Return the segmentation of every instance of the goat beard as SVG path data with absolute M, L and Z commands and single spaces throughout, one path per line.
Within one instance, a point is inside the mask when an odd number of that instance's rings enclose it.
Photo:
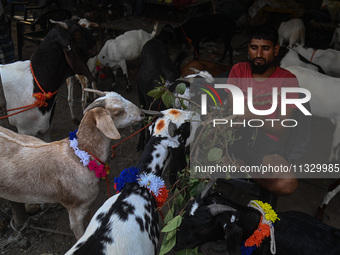
M 252 59 L 248 58 L 248 60 L 250 64 L 252 72 L 252 73 L 261 74 L 262 74 L 271 67 L 274 66 L 275 62 L 273 61 L 267 63 L 265 59 L 261 58 L 256 58 Z M 255 63 L 256 59 L 261 59 L 265 61 L 264 64 L 257 64 Z

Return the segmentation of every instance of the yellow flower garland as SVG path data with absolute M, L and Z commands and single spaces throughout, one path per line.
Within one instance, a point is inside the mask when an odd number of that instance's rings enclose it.
M 278 217 L 276 213 L 272 208 L 270 204 L 262 202 L 263 201 L 256 200 L 252 200 L 255 202 L 264 210 L 265 214 L 266 221 L 267 220 L 268 220 L 274 223 L 277 220 L 281 220 Z

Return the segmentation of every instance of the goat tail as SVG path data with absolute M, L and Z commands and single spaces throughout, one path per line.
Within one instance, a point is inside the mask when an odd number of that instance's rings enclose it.
M 153 38 L 156 34 L 158 29 L 158 22 L 156 22 L 154 26 L 154 29 L 151 35 L 152 35 Z

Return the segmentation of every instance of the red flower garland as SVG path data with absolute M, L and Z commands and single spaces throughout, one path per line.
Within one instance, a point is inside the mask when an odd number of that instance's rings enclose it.
M 259 247 L 264 239 L 265 238 L 269 236 L 270 236 L 270 226 L 267 224 L 263 223 L 259 223 L 259 225 L 257 229 L 246 241 L 245 243 L 245 247 L 251 247 L 255 245 L 258 247 Z M 261 215 L 261 221 L 259 222 L 262 222 L 262 217 Z

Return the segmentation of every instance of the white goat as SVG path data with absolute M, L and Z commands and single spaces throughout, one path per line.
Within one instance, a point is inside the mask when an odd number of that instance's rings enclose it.
M 340 116 L 339 112 L 340 106 L 340 101 L 338 100 L 338 96 L 340 93 L 340 78 L 331 77 L 312 70 L 297 66 L 290 67 L 285 68 L 293 73 L 297 78 L 300 86 L 309 90 L 311 94 L 311 98 L 310 102 L 312 114 L 317 116 L 326 118 L 332 121 L 335 125 L 335 129 L 333 135 L 333 139 L 332 146 L 329 158 L 329 161 L 335 160 L 336 162 L 339 158 L 340 138 Z
M 338 25 L 334 31 L 332 39 L 330 45 L 330 47 L 332 47 L 336 50 L 340 50 L 340 24 L 338 24 Z
M 326 50 L 320 49 L 306 48 L 300 45 L 297 45 L 291 48 L 297 52 L 310 61 L 320 66 L 324 71 L 326 75 L 328 75 L 336 77 L 340 77 L 340 51 L 339 51 L 332 49 L 324 49 Z
M 120 67 L 122 70 L 126 80 L 127 84 L 127 92 L 131 89 L 129 80 L 128 75 L 126 61 L 131 61 L 137 59 L 140 55 L 143 47 L 145 43 L 154 37 L 157 31 L 158 23 L 155 23 L 154 29 L 152 33 L 148 33 L 143 30 L 136 30 L 128 31 L 114 39 L 108 40 L 106 42 L 98 55 L 98 59 L 101 64 L 108 67 L 113 68 L 114 80 L 112 86 L 113 88 L 115 84 L 115 77 L 117 73 L 117 69 Z
M 284 46 L 285 42 L 289 42 L 289 47 L 292 47 L 294 44 L 299 43 L 304 46 L 305 40 L 305 28 L 304 24 L 302 20 L 297 18 L 295 18 L 285 22 L 281 22 L 280 26 L 278 30 L 279 40 L 280 46 Z
M 50 143 L 46 143 L 37 138 L 15 133 L 7 129 L 0 127 L 0 159 L 2 163 L 0 169 L 0 197 L 13 201 L 23 203 L 60 203 L 66 208 L 69 214 L 70 226 L 78 240 L 84 233 L 83 219 L 88 212 L 91 205 L 99 193 L 99 180 L 94 171 L 90 171 L 88 167 L 77 155 L 68 138 Z M 144 115 L 139 108 L 115 92 L 105 92 L 95 91 L 103 96 L 94 101 L 86 110 L 77 132 L 78 150 L 89 152 L 96 156 L 101 162 L 105 162 L 109 155 L 110 143 L 111 139 L 119 139 L 120 135 L 117 129 L 125 127 L 136 121 L 141 121 Z
M 157 247 L 159 236 L 159 226 L 158 215 L 156 209 L 156 200 L 146 188 L 133 181 L 132 183 L 126 183 L 120 192 L 106 201 L 93 217 L 85 233 L 78 241 L 65 255 L 78 254 L 108 254 L 131 255 L 152 255 L 156 254 Z M 170 149 L 179 149 L 184 146 L 190 131 L 190 125 L 188 122 L 193 116 L 193 112 L 184 111 L 173 109 L 169 109 L 161 112 L 165 115 L 158 119 L 153 128 L 152 135 L 144 150 L 137 168 L 139 168 L 139 177 L 145 174 L 152 174 L 155 176 L 160 177 L 167 164 L 166 162 L 176 160 L 169 157 Z M 149 187 L 153 185 L 152 180 Z
M 279 65 L 281 66 L 279 67 L 285 68 L 291 66 L 299 66 L 313 70 L 317 71 L 321 73 L 324 73 L 323 69 L 319 66 L 309 61 L 301 55 L 295 51 L 291 49 L 288 49 L 287 53 L 285 55 L 281 60 Z

